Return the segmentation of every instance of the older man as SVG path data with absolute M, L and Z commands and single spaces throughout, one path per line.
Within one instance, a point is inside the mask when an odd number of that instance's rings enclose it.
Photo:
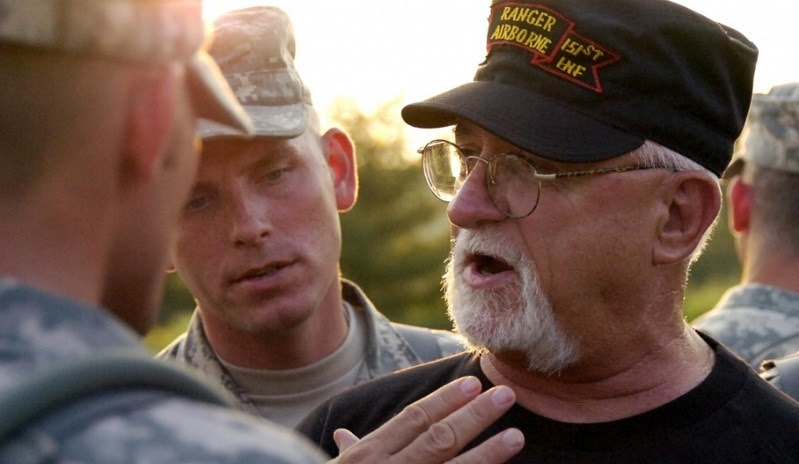
M 736 248 L 742 267 L 741 283 L 727 291 L 714 309 L 694 321 L 694 327 L 708 333 L 744 359 L 757 370 L 763 361 L 791 354 L 799 350 L 799 217 L 796 213 L 799 202 L 799 82 L 775 87 L 767 94 L 755 94 L 743 135 L 739 155 L 723 175 L 730 181 L 727 187 L 729 226 L 735 237 Z
M 402 110 L 405 121 L 420 128 L 454 125 L 455 142 L 433 141 L 422 149 L 424 171 L 433 193 L 449 203 L 448 215 L 453 227 L 453 249 L 446 275 L 449 310 L 460 332 L 471 342 L 473 352 L 422 366 L 354 389 L 326 403 L 300 425 L 301 430 L 332 453 L 331 432 L 343 426 L 357 436 L 385 421 L 407 404 L 460 374 L 473 374 L 489 384 L 511 386 L 518 403 L 493 426 L 518 426 L 528 438 L 516 462 L 554 463 L 667 462 L 792 462 L 799 453 L 799 407 L 775 390 L 717 342 L 692 330 L 683 319 L 682 302 L 687 272 L 721 207 L 718 177 L 726 166 L 749 106 L 757 49 L 742 34 L 667 0 L 559 0 L 497 1 L 492 4 L 487 37 L 488 54 L 472 82 Z
M 358 383 L 423 362 L 463 351 L 462 338 L 450 332 L 390 323 L 355 284 L 340 277 L 341 233 L 338 214 L 351 208 L 357 200 L 357 167 L 353 145 L 345 133 L 334 127 L 322 133 L 310 94 L 294 66 L 295 40 L 289 16 L 276 7 L 260 6 L 227 12 L 215 21 L 215 35 L 210 51 L 256 126 L 256 137 L 248 140 L 223 126 L 202 124 L 198 131 L 204 142 L 197 180 L 179 221 L 174 265 L 199 304 L 187 332 L 159 355 L 192 365 L 235 395 L 243 408 L 291 428 L 322 401 Z

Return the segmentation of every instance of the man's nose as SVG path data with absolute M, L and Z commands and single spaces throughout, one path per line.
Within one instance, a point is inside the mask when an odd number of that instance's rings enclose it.
M 487 188 L 486 179 L 488 166 L 483 162 L 477 162 L 448 206 L 447 214 L 450 222 L 455 226 L 466 229 L 474 228 L 485 222 L 496 222 L 505 220 L 506 216 L 495 207 Z
M 245 193 L 239 193 L 232 201 L 229 209 L 231 240 L 235 245 L 242 246 L 248 246 L 257 244 L 271 233 L 272 229 L 272 223 L 269 217 L 269 213 L 268 202 L 261 198 Z

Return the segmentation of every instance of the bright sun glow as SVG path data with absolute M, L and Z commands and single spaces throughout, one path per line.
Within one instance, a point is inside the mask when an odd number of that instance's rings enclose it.
M 210 20 L 227 10 L 261 4 L 276 5 L 285 10 L 292 19 L 297 37 L 297 67 L 313 93 L 315 103 L 323 115 L 335 97 L 353 98 L 365 111 L 372 111 L 378 104 L 398 98 L 403 102 L 417 101 L 471 80 L 477 64 L 483 59 L 489 0 L 405 0 L 400 2 L 355 0 L 277 0 L 270 2 L 250 0 L 205 0 L 205 16 Z M 750 2 L 735 0 L 676 0 L 682 4 L 742 32 L 761 49 L 755 79 L 755 92 L 767 92 L 772 85 L 799 80 L 799 61 L 795 60 L 799 37 L 799 28 L 794 23 L 799 14 L 799 0 L 762 0 L 755 6 Z M 422 131 L 424 140 L 432 138 L 430 131 Z M 408 133 L 413 140 L 419 135 L 409 128 Z

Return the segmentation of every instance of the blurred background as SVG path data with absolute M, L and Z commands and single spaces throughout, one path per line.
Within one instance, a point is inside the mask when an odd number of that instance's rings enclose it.
M 360 284 L 382 312 L 395 321 L 450 329 L 441 295 L 441 277 L 449 246 L 449 228 L 445 214 L 446 206 L 427 190 L 415 149 L 434 138 L 450 138 L 446 131 L 408 128 L 399 117 L 401 107 L 471 80 L 474 70 L 484 55 L 489 0 L 405 0 L 401 2 L 346 0 L 331 2 L 315 0 L 204 0 L 205 16 L 210 21 L 226 10 L 267 3 L 283 8 L 293 20 L 297 41 L 296 65 L 311 91 L 325 126 L 336 125 L 348 131 L 355 142 L 360 169 L 360 198 L 354 209 L 342 216 L 343 237 L 342 274 Z M 773 85 L 799 80 L 799 63 L 794 59 L 799 42 L 799 29 L 793 23 L 799 12 L 797 0 L 763 0 L 757 3 L 710 0 L 676 0 L 681 4 L 741 31 L 761 49 L 754 84 L 755 92 L 767 92 Z M 725 210 L 702 258 L 693 267 L 686 292 L 685 313 L 689 321 L 712 307 L 726 288 L 738 282 L 739 268 L 726 222 Z M 150 348 L 157 351 L 185 329 L 195 303 L 176 274 L 169 275 L 158 326 L 145 339 Z

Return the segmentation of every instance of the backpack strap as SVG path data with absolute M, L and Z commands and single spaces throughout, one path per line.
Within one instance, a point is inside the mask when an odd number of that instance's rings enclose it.
M 225 393 L 204 381 L 198 376 L 178 366 L 148 358 L 145 353 L 115 352 L 86 357 L 43 369 L 8 391 L 0 394 L 0 461 L 20 463 L 46 462 L 58 449 L 58 439 L 106 415 L 136 410 L 172 395 L 223 406 L 232 406 L 232 401 Z
M 411 347 L 414 352 L 425 362 L 433 361 L 442 357 L 442 353 L 441 348 L 436 337 L 430 329 L 421 327 L 417 327 L 393 322 L 393 326 Z
M 768 381 L 774 386 L 795 399 L 799 400 L 799 353 L 778 359 L 765 361 L 762 366 L 763 371 L 760 376 Z
M 109 416 L 122 416 L 151 407 L 170 397 L 165 392 L 153 390 L 145 391 L 137 391 L 117 390 L 78 398 L 37 416 L 30 421 L 0 440 L 0 462 L 20 464 L 49 464 L 60 461 L 61 448 L 69 436 Z

